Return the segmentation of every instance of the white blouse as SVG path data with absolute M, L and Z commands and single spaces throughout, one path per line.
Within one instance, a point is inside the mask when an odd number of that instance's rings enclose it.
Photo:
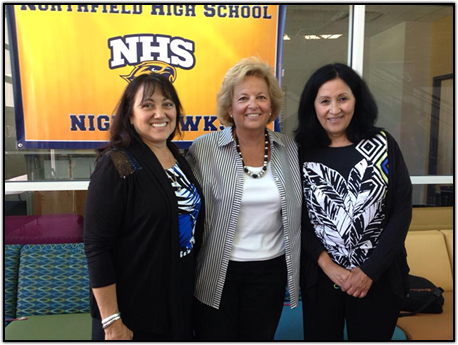
M 267 166 L 267 171 L 263 177 L 255 179 L 244 173 L 244 179 L 243 192 L 239 217 L 235 233 L 230 260 L 237 261 L 261 261 L 275 258 L 284 254 L 285 250 L 283 234 L 283 226 L 281 218 L 281 211 L 280 194 L 274 180 L 269 162 Z M 262 167 L 247 167 L 254 173 L 261 171 Z

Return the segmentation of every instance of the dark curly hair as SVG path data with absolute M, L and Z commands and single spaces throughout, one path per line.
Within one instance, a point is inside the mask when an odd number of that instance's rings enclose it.
M 382 129 L 375 126 L 378 114 L 378 109 L 375 101 L 367 85 L 361 77 L 351 68 L 345 64 L 335 63 L 323 66 L 314 72 L 305 85 L 300 100 L 298 111 L 298 126 L 295 132 L 295 140 L 299 146 L 308 147 L 330 146 L 331 140 L 317 118 L 314 104 L 319 88 L 325 83 L 331 80 L 338 78 L 342 79 L 350 88 L 355 98 L 355 109 L 353 117 L 346 131 L 347 137 L 352 143 L 356 143 L 363 139 L 368 138 L 379 132 Z

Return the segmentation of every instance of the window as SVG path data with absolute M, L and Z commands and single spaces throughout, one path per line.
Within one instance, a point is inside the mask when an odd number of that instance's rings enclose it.
M 453 175 L 453 73 L 454 69 L 453 58 L 453 7 L 448 5 L 367 5 L 366 10 L 364 52 L 364 68 L 363 75 L 375 97 L 379 108 L 379 116 L 378 125 L 385 128 L 395 137 L 401 148 L 410 174 L 414 176 L 439 175 Z M 452 206 L 452 186 L 442 185 L 416 185 L 414 191 L 414 205 L 441 206 Z
M 284 105 L 281 116 L 281 131 L 286 134 L 292 136 L 297 124 L 297 110 L 299 101 L 304 85 L 312 73 L 324 64 L 336 62 L 347 63 L 347 57 L 349 33 L 349 14 L 350 6 L 346 5 L 287 5 L 285 24 L 285 34 L 283 42 L 283 57 L 282 62 L 283 70 L 281 83 L 285 94 Z

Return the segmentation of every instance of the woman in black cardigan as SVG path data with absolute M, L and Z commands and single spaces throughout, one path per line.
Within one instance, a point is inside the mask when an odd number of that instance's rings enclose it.
M 112 127 L 109 146 L 101 150 L 90 183 L 86 200 L 84 241 L 91 287 L 91 312 L 93 319 L 93 340 L 192 340 L 191 312 L 194 284 L 194 265 L 197 247 L 200 243 L 203 215 L 203 194 L 186 161 L 171 141 L 179 132 L 179 119 L 182 109 L 177 93 L 170 81 L 163 75 L 153 73 L 140 75 L 127 86 L 121 98 Z
M 408 268 L 404 243 L 412 215 L 412 187 L 408 171 L 397 143 L 389 133 L 374 126 L 377 116 L 377 106 L 367 86 L 360 76 L 348 66 L 341 64 L 331 64 L 319 68 L 310 78 L 303 91 L 299 107 L 299 126 L 296 132 L 296 139 L 300 148 L 300 164 L 304 195 L 302 229 L 301 274 L 301 287 L 303 299 L 304 340 L 343 340 L 345 322 L 349 340 L 390 340 L 394 331 L 402 302 L 408 287 Z

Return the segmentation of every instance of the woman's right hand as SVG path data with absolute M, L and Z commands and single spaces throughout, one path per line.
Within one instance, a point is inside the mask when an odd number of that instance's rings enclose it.
M 349 277 L 351 273 L 350 271 L 336 264 L 330 257 L 326 251 L 322 251 L 318 258 L 318 264 L 323 271 L 334 283 L 340 287 L 344 284 Z
M 133 333 L 122 321 L 122 319 L 119 319 L 112 324 L 104 330 L 105 332 L 105 340 L 132 340 L 133 338 Z

